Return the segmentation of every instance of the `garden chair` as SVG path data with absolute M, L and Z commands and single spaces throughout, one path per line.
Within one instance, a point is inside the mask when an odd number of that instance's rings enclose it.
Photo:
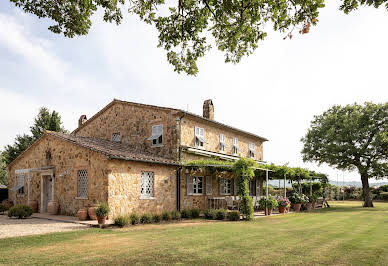
M 238 209 L 238 206 L 234 203 L 234 199 L 230 196 L 226 196 L 228 197 L 225 197 L 226 205 L 227 203 L 227 208 L 231 210 Z

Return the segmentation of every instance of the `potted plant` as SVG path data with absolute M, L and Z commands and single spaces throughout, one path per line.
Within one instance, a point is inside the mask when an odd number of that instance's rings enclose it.
M 318 199 L 318 194 L 317 193 L 313 193 L 312 198 L 313 196 L 312 208 L 315 209 L 315 206 Z
M 278 203 L 279 213 L 285 213 L 288 208 L 289 208 L 291 204 L 290 200 L 286 197 L 281 197 L 283 198 L 278 199 Z
M 313 196 L 308 196 L 307 199 L 308 199 L 305 203 L 306 209 L 307 211 L 311 211 L 313 207 L 313 203 L 314 199 Z
M 266 215 L 270 215 L 272 211 L 272 209 L 278 206 L 278 203 L 273 197 L 269 196 L 268 199 L 264 198 L 262 198 L 259 200 L 259 204 L 260 208 L 264 209 Z
M 99 226 L 100 225 L 104 225 L 106 221 L 107 216 L 109 212 L 109 206 L 105 203 L 100 203 L 96 210 L 96 213 Z
M 297 193 L 293 193 L 289 199 L 295 212 L 299 212 L 301 208 L 302 204 L 306 202 L 306 196 L 303 194 Z

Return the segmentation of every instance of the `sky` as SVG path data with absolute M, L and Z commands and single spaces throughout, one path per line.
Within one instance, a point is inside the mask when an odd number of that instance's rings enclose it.
M 119 26 L 103 22 L 101 13 L 95 14 L 89 35 L 70 39 L 47 30 L 50 22 L 24 13 L 8 1 L 2 1 L 0 8 L 0 149 L 7 144 L 11 144 L 17 134 L 27 133 L 41 106 L 60 112 L 65 129 L 75 130 L 79 116 L 85 113 L 89 118 L 115 98 L 123 100 L 183 109 L 202 115 L 203 100 L 212 99 L 215 106 L 215 120 L 265 137 L 270 140 L 264 144 L 264 161 L 304 167 L 329 174 L 330 179 L 336 180 L 338 172 L 339 180 L 352 181 L 361 180 L 356 172 L 339 172 L 327 166 L 303 162 L 300 152 L 302 148 L 301 138 L 306 132 L 314 115 L 320 114 L 335 104 L 343 105 L 371 101 L 379 103 L 388 101 L 387 49 L 388 41 L 386 30 L 388 15 L 385 9 L 363 8 L 349 15 L 344 14 L 338 10 L 339 2 L 330 0 L 321 12 L 317 26 L 311 27 L 309 34 L 301 35 L 296 32 L 292 40 L 283 40 L 284 34 L 274 32 L 268 27 L 268 36 L 259 46 L 253 55 L 245 58 L 237 65 L 224 63 L 224 55 L 215 48 L 199 61 L 199 73 L 196 77 L 175 73 L 172 66 L 167 63 L 165 50 L 157 47 L 157 32 L 152 26 L 144 24 L 135 15 L 125 14 L 123 23 Z

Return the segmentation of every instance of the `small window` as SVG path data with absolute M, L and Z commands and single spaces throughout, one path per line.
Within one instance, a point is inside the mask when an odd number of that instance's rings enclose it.
M 147 139 L 150 140 L 152 141 L 152 146 L 159 146 L 163 144 L 163 125 L 154 125 L 156 126 L 152 126 L 152 136 Z
M 86 170 L 78 170 L 77 174 L 78 178 L 78 184 L 77 193 L 77 197 L 82 198 L 87 198 L 88 196 L 88 171 Z
M 16 188 L 18 196 L 19 195 L 24 195 L 24 175 L 21 175 L 17 176 L 17 188 Z
M 232 193 L 232 179 L 230 178 L 220 178 L 220 194 L 223 195 L 231 195 Z
M 205 139 L 204 128 L 196 127 L 195 128 L 195 146 L 198 147 L 204 147 L 204 143 L 206 143 Z
M 193 177 L 193 194 L 201 195 L 203 192 L 203 177 Z
M 220 134 L 219 137 L 219 148 L 221 152 L 224 152 L 226 147 L 225 138 L 224 134 Z
M 152 172 L 142 172 L 141 175 L 141 198 L 150 198 L 154 197 L 154 173 Z
M 239 150 L 238 144 L 238 140 L 237 138 L 233 138 L 233 154 L 236 155 L 238 154 Z
M 112 141 L 116 142 L 120 142 L 121 140 L 121 136 L 119 132 L 117 133 L 113 133 L 112 136 Z
M 249 143 L 249 156 L 250 158 L 254 158 L 256 154 L 255 149 L 255 144 L 253 143 Z

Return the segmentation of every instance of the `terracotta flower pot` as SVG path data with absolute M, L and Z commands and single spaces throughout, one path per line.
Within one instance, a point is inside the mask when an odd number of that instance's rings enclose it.
M 88 214 L 90 219 L 92 220 L 96 220 L 98 219 L 96 213 L 97 206 L 96 208 L 96 206 L 92 206 L 88 208 Z
M 104 225 L 106 222 L 106 216 L 102 217 L 97 217 L 98 223 L 100 225 Z
M 86 209 L 79 209 L 77 213 L 77 216 L 80 221 L 84 221 L 87 220 L 88 214 L 88 210 Z
M 279 213 L 285 213 L 286 211 L 286 207 L 280 206 L 279 207 Z
M 37 213 L 38 211 L 38 202 L 35 200 L 30 200 L 29 205 L 32 209 L 34 213 Z
M 48 203 L 47 210 L 48 208 L 48 213 L 52 215 L 56 215 L 58 213 L 59 207 L 59 203 L 57 201 L 51 200 L 53 201 L 49 201 Z
M 271 215 L 272 211 L 272 209 L 267 208 L 269 209 L 267 209 L 266 207 L 265 211 L 265 215 Z
M 310 202 L 308 203 L 306 203 L 306 209 L 307 211 L 311 211 L 312 209 L 312 203 Z
M 294 203 L 296 204 L 292 204 L 292 206 L 295 212 L 300 212 L 301 206 L 303 204 L 299 203 Z
M 289 205 L 286 209 L 287 214 L 289 212 L 291 207 Z
M 13 207 L 13 201 L 8 199 L 6 199 L 2 201 L 2 203 L 7 209 L 11 209 L 9 208 Z

